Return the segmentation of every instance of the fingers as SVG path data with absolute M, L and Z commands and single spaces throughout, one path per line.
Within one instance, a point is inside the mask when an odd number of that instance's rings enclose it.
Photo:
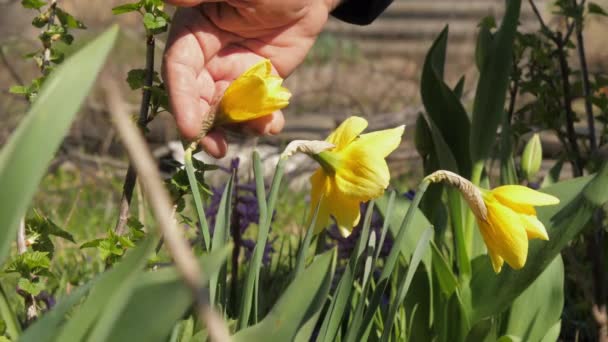
M 221 2 L 224 0 L 165 0 L 165 2 L 175 6 L 184 7 L 192 7 L 200 4 L 206 2 Z
M 215 158 L 221 158 L 225 156 L 228 150 L 228 146 L 224 132 L 220 130 L 216 129 L 208 133 L 205 137 L 203 137 L 199 142 L 202 148 L 210 155 Z
M 175 117 L 178 129 L 184 138 L 188 140 L 194 139 L 199 135 L 205 115 L 209 110 L 209 104 L 213 98 L 216 91 L 216 83 L 205 68 L 205 63 L 217 53 L 225 42 L 225 36 L 216 30 L 197 9 L 179 9 L 175 15 L 164 56 L 162 68 L 162 72 L 169 96 L 171 111 Z
M 285 120 L 282 112 L 278 111 L 270 115 L 266 116 L 247 122 L 243 124 L 247 130 L 251 131 L 255 134 L 262 135 L 275 135 L 281 132 L 285 124 Z

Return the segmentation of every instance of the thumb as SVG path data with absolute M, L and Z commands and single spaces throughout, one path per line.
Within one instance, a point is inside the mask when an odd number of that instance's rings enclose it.
M 165 2 L 175 6 L 184 7 L 192 7 L 198 5 L 202 3 L 219 2 L 224 2 L 224 0 L 165 0 Z

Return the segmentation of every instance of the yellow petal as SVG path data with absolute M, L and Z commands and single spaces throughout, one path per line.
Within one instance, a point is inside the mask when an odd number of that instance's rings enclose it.
M 348 155 L 344 156 L 341 160 L 341 167 L 336 170 L 335 178 L 336 186 L 341 192 L 358 200 L 364 202 L 382 195 L 389 184 L 390 178 L 390 174 L 388 166 L 386 162 L 382 157 L 370 154 L 363 150 L 352 149 Z
M 553 196 L 529 188 L 524 186 L 516 185 L 506 185 L 494 188 L 491 192 L 500 202 L 508 206 L 513 203 L 526 205 L 537 206 L 554 205 L 559 203 L 559 199 Z
M 395 128 L 363 134 L 362 134 L 359 139 L 353 142 L 349 148 L 357 148 L 359 147 L 367 149 L 371 153 L 385 157 L 397 149 L 401 142 L 405 127 L 404 125 Z
M 330 211 L 327 195 L 330 186 L 328 178 L 320 167 L 310 178 L 311 186 L 311 203 L 309 216 L 307 222 L 308 227 L 311 223 L 319 201 L 321 201 L 319 208 L 313 232 L 316 234 L 322 231 L 329 223 Z
M 502 258 L 514 269 L 519 269 L 524 266 L 527 258 L 528 246 L 528 239 L 526 231 L 523 226 L 518 214 L 497 201 L 490 198 L 485 202 L 488 210 L 488 219 L 480 227 L 484 240 L 489 249 L 493 249 L 494 253 Z
M 495 273 L 500 273 L 501 270 L 504 263 L 504 259 L 497 254 L 493 248 L 488 248 L 488 254 L 489 254 L 492 266 Z
M 345 237 L 349 236 L 354 226 L 358 225 L 360 218 L 360 202 L 352 197 L 340 192 L 337 187 L 333 187 L 331 192 L 328 197 L 330 213 L 335 219 L 341 234 Z
M 272 66 L 271 62 L 267 59 L 262 60 L 251 67 L 244 73 L 243 73 L 241 77 L 244 76 L 248 76 L 255 75 L 264 78 L 271 75 L 272 70 Z
M 333 143 L 336 147 L 334 151 L 339 151 L 345 148 L 354 140 L 358 137 L 361 132 L 366 128 L 368 124 L 366 120 L 360 117 L 352 116 L 347 119 L 333 132 L 329 136 L 326 140 L 331 143 Z
M 221 120 L 233 123 L 247 121 L 271 114 L 275 111 L 285 107 L 289 102 L 288 92 L 283 91 L 270 93 L 265 80 L 258 76 L 254 75 L 240 76 L 230 85 L 224 94 L 220 103 Z
M 523 224 L 527 234 L 528 239 L 534 239 L 549 240 L 549 237 L 547 233 L 546 229 L 541 221 L 534 215 L 527 215 L 519 214 L 520 218 Z

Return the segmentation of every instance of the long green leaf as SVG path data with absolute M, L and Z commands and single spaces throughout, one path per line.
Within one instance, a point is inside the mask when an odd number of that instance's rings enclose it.
M 112 318 L 107 316 L 112 313 L 116 318 L 123 307 L 124 303 L 119 302 L 119 300 L 127 300 L 136 278 L 145 263 L 147 255 L 151 252 L 154 246 L 154 241 L 150 236 L 124 257 L 120 263 L 109 271 L 108 274 L 97 282 L 87 299 L 78 310 L 78 314 L 73 316 L 66 324 L 63 328 L 57 340 L 62 341 L 76 341 L 85 340 L 88 333 L 96 324 L 97 320 L 101 318 L 101 329 L 106 329 L 112 325 Z M 111 311 L 104 311 L 108 304 Z M 103 336 L 103 330 L 98 333 Z M 115 309 L 119 310 L 116 312 L 113 311 Z
M 224 247 L 228 238 L 230 230 L 232 210 L 232 199 L 234 178 L 236 175 L 234 172 L 226 184 L 220 202 L 217 213 L 212 239 L 211 250 L 213 251 L 221 249 Z M 211 276 L 209 288 L 210 294 L 210 301 L 213 307 L 218 303 L 221 303 L 220 298 L 226 291 L 225 284 L 225 267 L 223 267 L 223 271 L 215 273 Z M 223 275 L 222 283 L 220 281 L 220 276 Z
M 450 171 L 458 172 L 465 177 L 469 177 L 471 170 L 471 162 L 468 141 L 470 127 L 469 118 L 457 95 L 443 82 L 443 71 L 445 62 L 448 34 L 448 27 L 446 26 L 435 40 L 426 57 L 422 73 L 421 84 L 421 96 L 428 116 L 432 121 L 445 142 L 447 147 L 453 156 L 457 165 L 457 169 L 450 169 Z
M 504 105 L 513 61 L 513 45 L 519 20 L 521 0 L 508 0 L 506 4 L 506 10 L 500 27 L 494 36 L 484 56 L 474 102 L 471 126 L 470 145 L 471 161 L 475 164 L 488 158 L 494 145 L 497 129 L 502 120 L 504 113 Z
M 427 228 L 420 239 L 413 254 L 412 258 L 408 267 L 407 273 L 401 277 L 398 287 L 397 295 L 394 301 L 390 305 L 389 312 L 385 319 L 384 330 L 380 341 L 388 341 L 390 334 L 398 309 L 403 302 L 407 293 L 412 280 L 422 258 L 429 248 L 429 243 L 433 233 L 433 228 Z
M 513 303 L 509 312 L 509 316 L 506 330 L 502 334 L 512 335 L 521 337 L 523 341 L 540 341 L 560 319 L 563 310 L 564 300 L 564 267 L 562 259 L 559 254 L 548 267 L 543 272 Z
M 68 59 L 52 73 L 46 81 L 37 99 L 24 119 L 0 152 L 0 233 L 0 264 L 3 264 L 8 253 L 11 243 L 15 238 L 19 220 L 24 216 L 41 179 L 47 170 L 47 166 L 68 130 L 72 121 L 92 86 L 112 47 L 119 29 L 115 26 L 108 30 Z
M 265 318 L 260 323 L 240 331 L 232 337 L 234 342 L 251 341 L 292 341 L 303 326 L 320 311 L 327 298 L 335 270 L 336 260 L 336 252 L 332 250 L 321 255 L 306 269 L 294 279 Z
M 46 313 L 41 317 L 32 325 L 28 328 L 20 338 L 19 341 L 26 342 L 49 342 L 54 341 L 59 329 L 60 325 L 64 322 L 66 314 L 77 304 L 81 301 L 81 300 L 98 281 L 109 274 L 109 271 L 100 275 L 74 290 L 65 298 L 61 300 L 55 305 L 51 311 Z
M 193 301 L 192 294 L 175 268 L 171 267 L 156 271 L 143 273 L 138 279 L 136 287 L 121 313 L 113 313 L 118 317 L 106 341 L 166 341 L 171 332 L 174 325 L 189 309 Z M 227 257 L 231 251 L 230 246 L 225 246 L 200 257 L 199 261 L 201 268 L 204 283 L 214 275 L 219 273 Z M 134 327 L 145 327 L 141 329 L 134 329 Z

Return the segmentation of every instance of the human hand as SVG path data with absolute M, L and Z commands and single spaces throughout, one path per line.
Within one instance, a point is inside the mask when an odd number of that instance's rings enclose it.
M 232 80 L 236 78 L 254 64 L 265 58 L 269 59 L 280 76 L 285 78 L 302 62 L 327 20 L 329 12 L 339 4 L 337 0 L 165 0 L 169 3 L 180 6 L 174 17 L 163 60 L 162 73 L 169 95 L 172 111 L 178 128 L 184 139 L 193 140 L 197 138 L 212 101 L 223 93 Z M 276 112 L 271 115 L 240 124 L 243 130 L 262 135 L 279 133 L 285 124 L 282 113 Z M 213 157 L 220 158 L 225 155 L 228 147 L 224 133 L 221 129 L 214 129 L 200 140 L 201 147 Z

